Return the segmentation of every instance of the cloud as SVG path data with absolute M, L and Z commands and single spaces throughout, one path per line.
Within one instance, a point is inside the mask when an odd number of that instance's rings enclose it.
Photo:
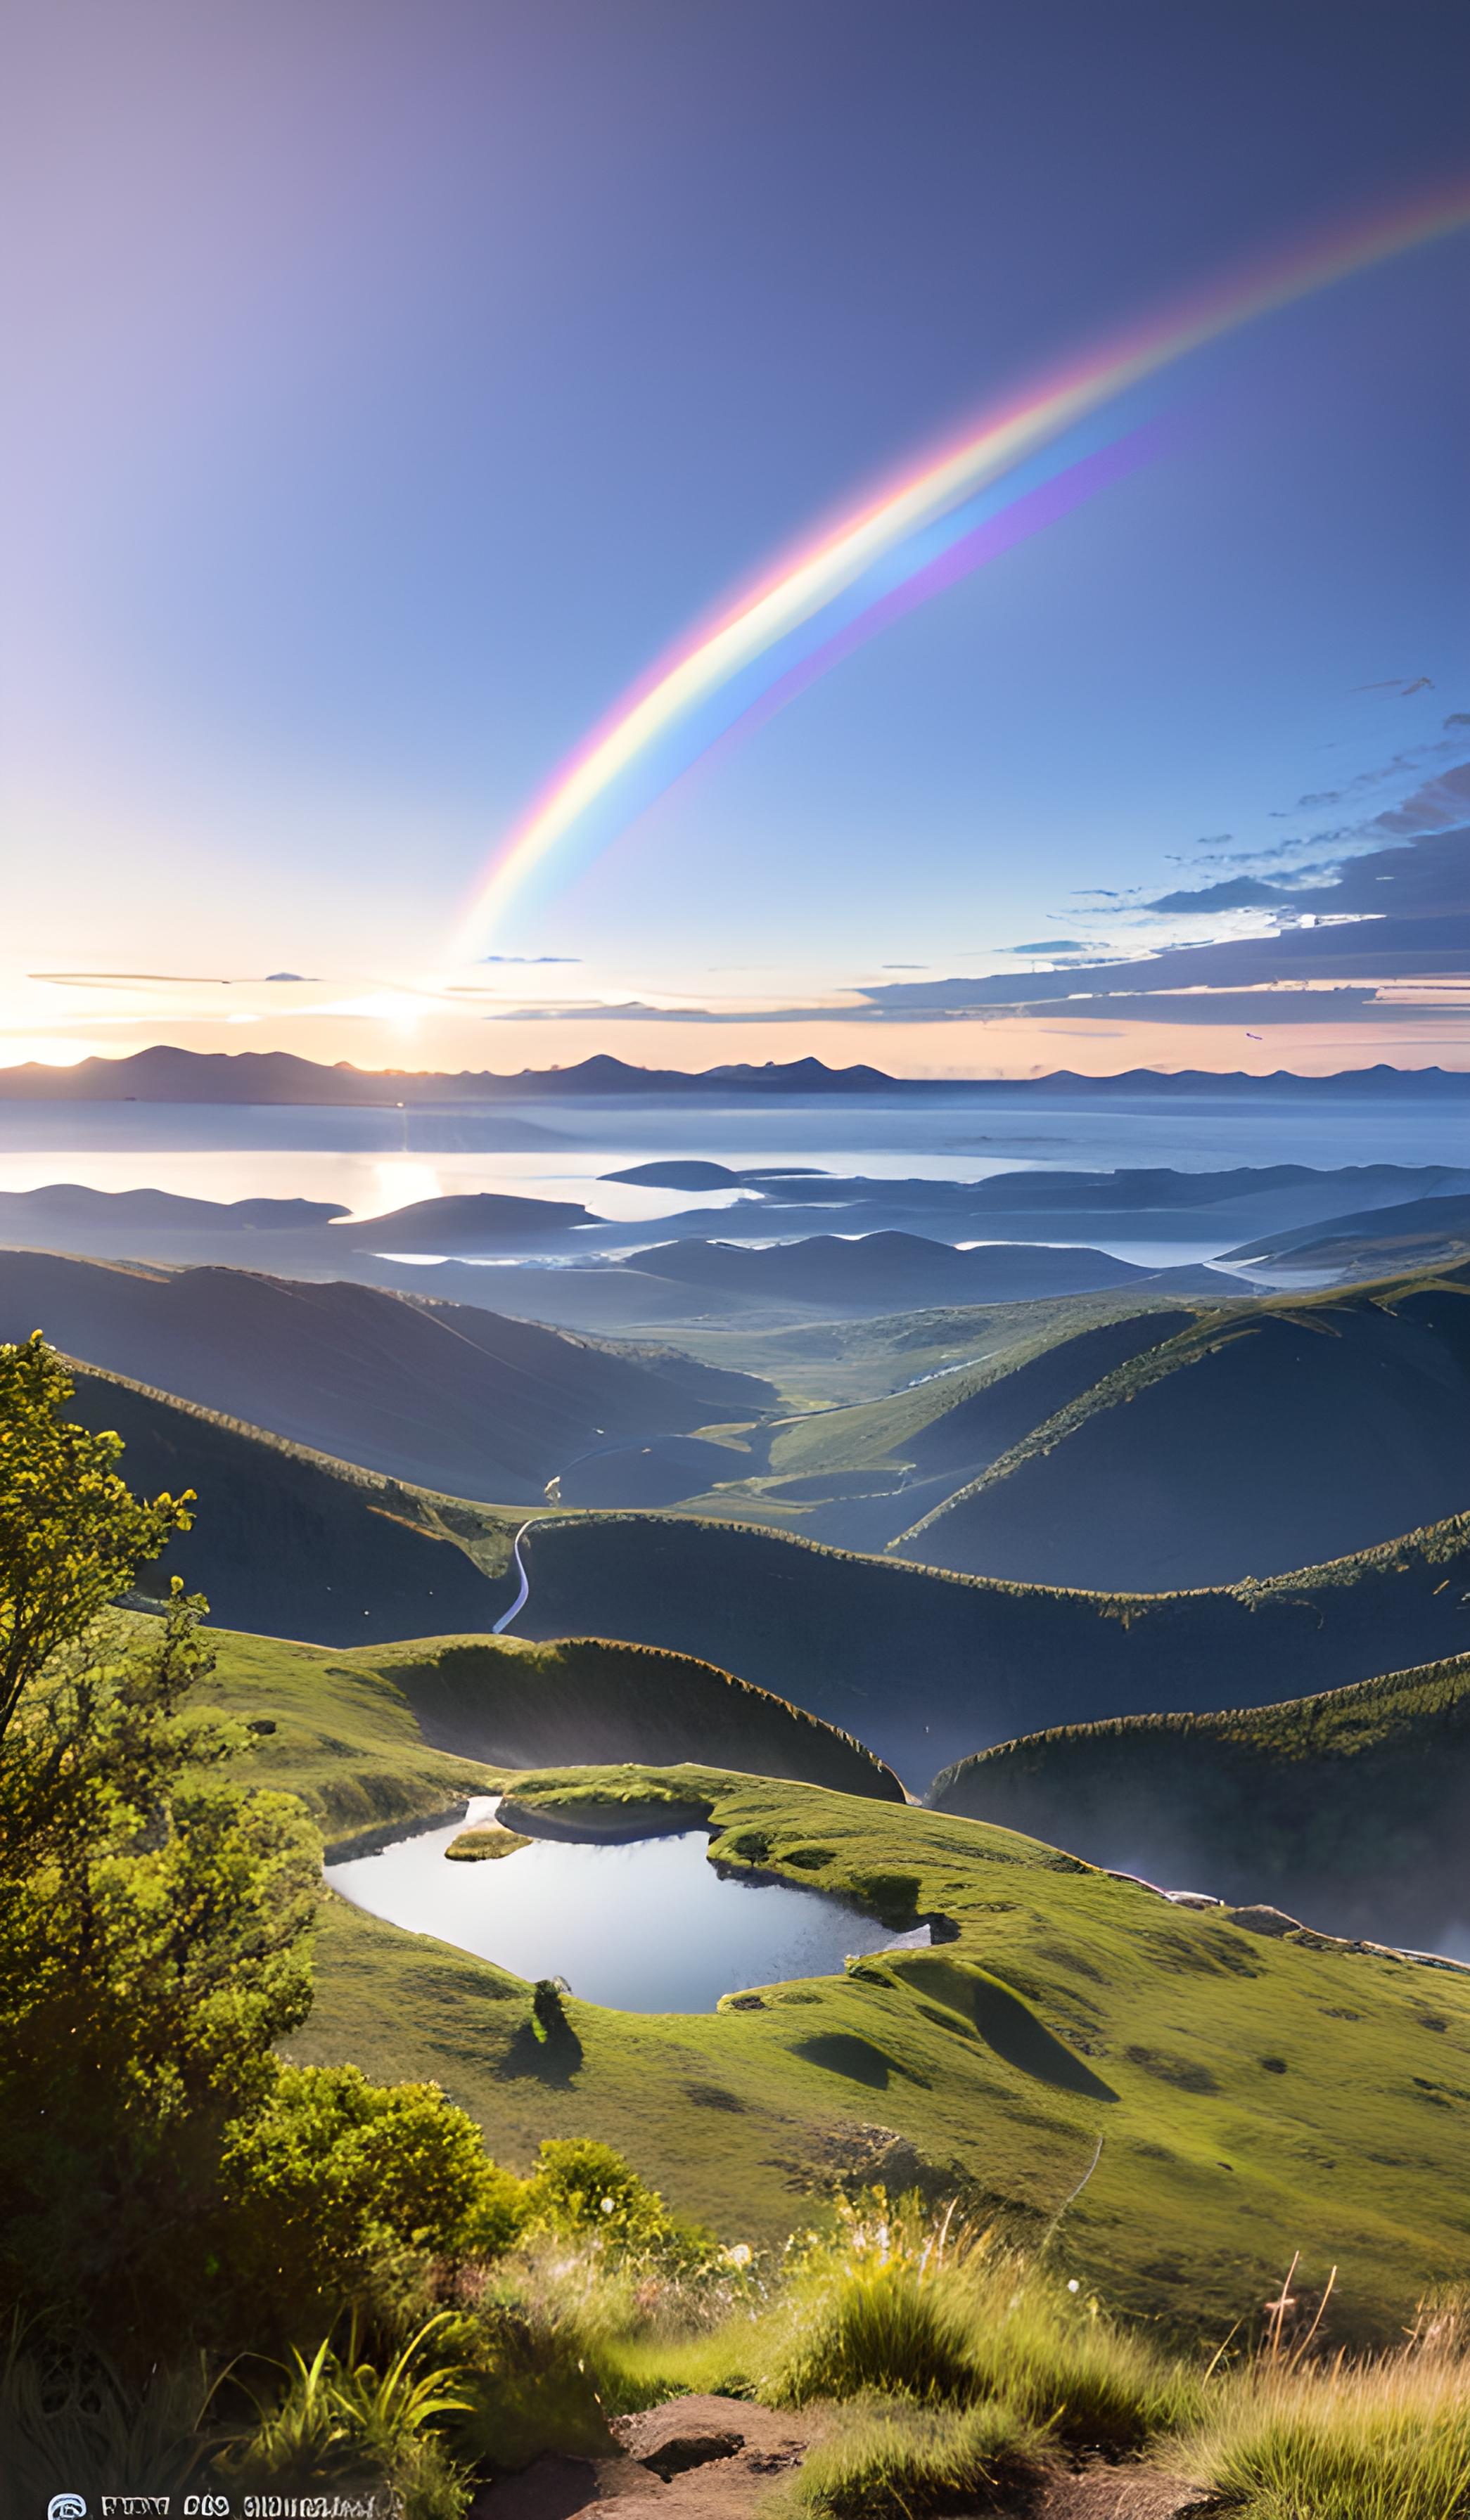
M 1161 897 L 1146 905 L 1152 913 L 1203 915 L 1247 908 L 1282 906 L 1284 897 L 1280 888 L 1266 883 L 1254 877 L 1237 877 L 1195 890 L 1181 889 Z
M 1425 783 L 1400 805 L 1377 816 L 1367 828 L 1368 832 L 1407 837 L 1438 832 L 1470 822 L 1470 763 L 1462 763 Z
M 547 955 L 528 956 L 493 953 L 480 958 L 482 964 L 506 966 L 534 967 L 553 965 L 574 965 L 580 963 L 582 958 L 563 955 Z
M 1002 950 L 1015 955 L 1067 954 L 1089 951 L 1088 947 L 1080 940 L 1061 938 L 1033 941 L 1029 943 L 1018 943 Z
M 1444 726 L 1447 731 L 1470 727 L 1470 712 L 1461 711 L 1452 713 L 1445 719 Z
M 316 975 L 304 975 L 292 971 L 278 971 L 265 975 L 267 983 L 315 985 L 320 983 Z
M 217 975 L 166 974 L 147 972 L 38 971 L 26 975 L 32 980 L 58 984 L 107 986 L 162 985 L 227 987 L 238 984 L 229 978 Z

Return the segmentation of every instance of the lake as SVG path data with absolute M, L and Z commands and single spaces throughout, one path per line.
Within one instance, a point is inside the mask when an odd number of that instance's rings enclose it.
M 27 1191 L 65 1180 L 107 1192 L 145 1187 L 221 1200 L 259 1196 L 334 1199 L 361 1218 L 441 1195 L 485 1191 L 582 1202 L 600 1216 L 638 1228 L 679 1211 L 709 1207 L 712 1232 L 730 1232 L 740 1193 L 668 1192 L 606 1181 L 605 1174 L 656 1157 L 710 1156 L 736 1170 L 801 1164 L 844 1174 L 974 1181 L 1013 1168 L 1102 1170 L 1158 1165 L 1188 1171 L 1264 1164 L 1470 1163 L 1470 1124 L 1463 1104 L 1208 1098 L 1106 1104 L 1083 1098 L 1020 1107 L 959 1098 L 934 1106 L 873 1096 L 708 1103 L 681 1097 L 394 1109 L 285 1106 L 0 1102 L 0 1191 Z M 1143 1267 L 1211 1257 L 1233 1238 L 1162 1247 L 1111 1236 L 1104 1246 Z
M 355 1905 L 408 1931 L 426 1934 L 500 1965 L 526 1979 L 562 1976 L 577 1998 L 633 2011 L 711 2012 L 722 1995 L 785 1980 L 840 1973 L 845 1956 L 930 1942 L 928 1926 L 899 1936 L 830 1894 L 723 1875 L 707 1860 L 708 1838 L 702 1830 L 613 1845 L 537 1841 L 500 1860 L 450 1863 L 444 1851 L 466 1824 L 494 1815 L 497 1797 L 472 1800 L 466 1819 L 400 1840 L 371 1855 L 328 1863 L 327 1882 Z

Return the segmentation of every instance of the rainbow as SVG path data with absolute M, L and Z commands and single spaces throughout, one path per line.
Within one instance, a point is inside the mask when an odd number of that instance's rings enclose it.
M 552 861 L 602 846 L 740 719 L 762 718 L 901 611 L 1050 520 L 1140 458 L 1139 441 L 1109 432 L 1106 407 L 1195 350 L 1314 292 L 1470 224 L 1470 185 L 1455 188 L 1295 250 L 1127 332 L 1038 385 L 888 485 L 862 507 L 820 531 L 654 665 L 564 763 L 483 870 L 464 913 L 454 951 L 461 959 L 482 954 L 512 904 Z M 1080 431 L 1085 441 L 1078 454 L 1062 447 Z

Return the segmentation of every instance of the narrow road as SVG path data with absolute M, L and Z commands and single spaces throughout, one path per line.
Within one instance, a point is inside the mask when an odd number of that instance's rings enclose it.
M 497 1635 L 508 1629 L 524 1607 L 528 1597 L 529 1585 L 528 1571 L 522 1553 L 522 1544 L 531 1526 L 528 1521 L 517 1532 L 513 1546 L 513 1554 L 519 1578 L 519 1590 L 511 1605 L 494 1624 L 492 1632 Z

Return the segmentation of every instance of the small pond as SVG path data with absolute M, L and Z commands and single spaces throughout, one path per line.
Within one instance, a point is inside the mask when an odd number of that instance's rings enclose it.
M 352 1903 L 406 1930 L 435 1937 L 530 1979 L 561 1975 L 577 1997 L 608 2006 L 640 2011 L 710 2011 L 722 1995 L 782 1980 L 840 1973 L 845 1956 L 930 1942 L 928 1926 L 900 1936 L 837 1898 L 811 1890 L 722 1876 L 707 1859 L 709 1840 L 704 1830 L 609 1845 L 536 1841 L 498 1861 L 446 1861 L 445 1850 L 467 1822 L 462 1819 L 366 1855 L 329 1864 L 328 1882 Z M 496 1798 L 480 1798 L 469 1805 L 470 1822 L 492 1816 Z

